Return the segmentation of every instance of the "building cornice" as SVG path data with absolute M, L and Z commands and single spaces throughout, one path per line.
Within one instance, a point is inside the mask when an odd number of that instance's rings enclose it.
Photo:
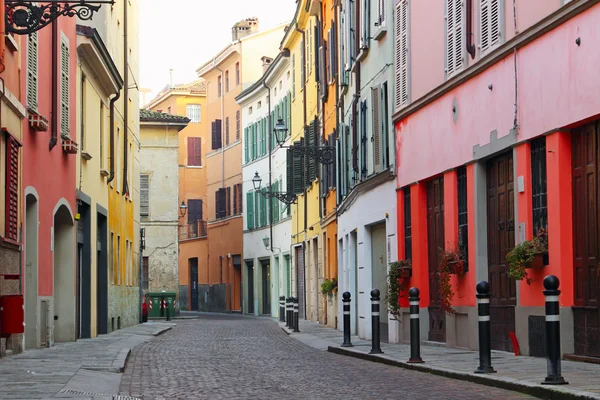
M 582 13 L 600 2 L 600 0 L 576 0 L 563 6 L 556 11 L 516 36 L 512 38 L 487 55 L 471 67 L 466 69 L 418 99 L 393 114 L 392 119 L 394 124 L 423 108 L 469 80 L 482 73 L 502 60 L 516 50 L 522 48 L 576 16 Z
M 234 53 L 240 53 L 240 40 L 229 44 L 215 56 L 196 70 L 199 77 L 202 77 L 219 65 L 226 59 Z
M 252 99 L 266 90 L 265 85 L 268 81 L 272 81 L 272 79 L 278 77 L 281 72 L 288 66 L 289 56 L 289 52 L 287 49 L 280 52 L 262 76 L 254 83 L 249 87 L 240 93 L 235 99 L 238 104 L 241 105 Z

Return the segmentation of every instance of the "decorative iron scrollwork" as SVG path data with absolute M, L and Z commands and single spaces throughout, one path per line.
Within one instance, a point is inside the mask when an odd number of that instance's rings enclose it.
M 273 197 L 284 203 L 289 205 L 290 204 L 296 203 L 297 196 L 295 194 L 286 192 L 275 192 L 267 191 L 263 193 L 266 198 L 268 199 Z
M 320 163 L 324 165 L 329 165 L 334 163 L 336 154 L 335 155 L 336 148 L 333 146 L 324 146 L 320 147 L 314 146 L 290 146 L 289 148 L 293 154 L 303 154 L 316 159 Z
M 73 0 L 53 1 L 36 4 L 32 1 L 20 0 L 5 0 L 6 32 L 15 34 L 24 35 L 32 33 L 41 29 L 48 25 L 61 16 L 73 17 L 76 16 L 82 20 L 91 20 L 95 12 L 99 11 L 102 4 L 114 4 L 114 0 Z

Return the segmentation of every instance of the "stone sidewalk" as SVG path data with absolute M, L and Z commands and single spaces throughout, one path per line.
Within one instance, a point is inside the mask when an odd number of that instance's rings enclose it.
M 50 348 L 29 350 L 17 355 L 0 359 L 0 399 L 20 399 L 25 400 L 67 398 L 108 400 L 117 398 L 121 377 L 131 349 L 172 328 L 176 323 L 150 322 L 123 329 L 92 339 L 81 339 L 75 342 L 59 343 Z
M 315 348 L 345 355 L 435 374 L 448 377 L 521 392 L 545 399 L 600 399 L 600 365 L 562 360 L 562 374 L 569 385 L 552 386 L 541 384 L 546 375 L 546 359 L 523 356 L 515 356 L 511 353 L 496 351 L 492 351 L 492 364 L 497 373 L 484 375 L 473 373 L 479 364 L 479 353 L 463 349 L 450 349 L 443 346 L 421 345 L 421 356 L 425 363 L 421 364 L 407 364 L 411 347 L 407 344 L 392 344 L 382 343 L 381 348 L 384 354 L 370 356 L 371 342 L 354 336 L 350 339 L 354 347 L 339 347 L 343 342 L 343 333 L 310 321 L 300 320 L 300 333 L 293 333 L 280 322 L 282 329 L 295 338 Z

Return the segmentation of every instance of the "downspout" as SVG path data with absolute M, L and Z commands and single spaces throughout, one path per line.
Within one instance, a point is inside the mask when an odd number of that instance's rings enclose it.
M 225 93 L 224 76 L 223 71 L 215 65 L 215 69 L 220 72 L 221 76 L 221 121 L 220 125 L 221 129 L 221 141 L 222 175 L 222 188 L 225 188 L 224 182 L 225 180 L 224 163 L 225 165 L 224 153 L 224 149 L 225 145 L 224 140 L 224 97 Z
M 128 167 L 128 122 L 129 114 L 128 110 L 129 102 L 128 98 L 129 88 L 129 73 L 128 56 L 129 52 L 128 43 L 128 2 L 125 0 L 124 5 L 123 19 L 124 17 L 124 34 L 123 38 L 124 48 L 124 87 L 123 110 L 124 124 L 123 147 L 123 157 L 124 161 L 123 166 L 123 179 L 122 196 L 128 195 L 129 190 L 127 181 L 128 173 L 127 175 Z
M 55 19 L 52 23 L 52 99 L 52 104 L 51 137 L 49 143 L 49 150 L 52 150 L 58 141 L 58 69 L 58 24 Z
M 307 102 L 306 89 L 306 55 L 305 50 L 306 46 L 305 39 L 305 31 L 298 28 L 297 22 L 296 24 L 295 31 L 302 33 L 302 41 L 304 45 L 301 50 L 302 52 L 302 60 L 304 61 L 301 67 L 302 68 L 302 72 L 301 76 L 303 76 L 305 81 L 300 83 L 303 88 L 303 129 L 305 129 L 307 124 L 307 110 L 306 106 Z M 306 186 L 303 191 L 304 201 L 304 229 L 305 235 L 307 230 L 307 191 Z M 308 173 L 305 170 L 304 173 Z
M 110 171 L 107 180 L 107 184 L 113 181 L 115 177 L 115 131 L 114 127 L 115 123 L 115 104 L 121 96 L 121 91 L 119 90 L 115 96 L 110 100 L 110 136 L 109 140 L 110 154 Z
M 271 116 L 271 89 L 266 83 L 266 77 L 263 81 L 263 85 L 267 90 L 267 98 L 268 112 L 267 117 L 269 122 L 268 125 L 268 150 L 269 181 L 269 190 L 271 190 L 272 184 L 272 156 L 271 158 L 272 146 L 273 122 Z M 269 204 L 269 217 L 270 245 L 270 249 L 273 254 L 273 213 L 272 204 Z

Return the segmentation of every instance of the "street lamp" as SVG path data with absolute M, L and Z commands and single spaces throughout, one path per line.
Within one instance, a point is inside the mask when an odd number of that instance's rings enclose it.
M 284 146 L 285 140 L 288 130 L 282 118 L 279 118 L 274 129 L 276 140 L 280 148 L 287 148 L 294 155 L 300 154 L 315 158 L 320 164 L 329 165 L 335 162 L 335 146 L 301 146 L 295 144 L 291 146 Z
M 273 197 L 286 204 L 292 204 L 296 202 L 296 195 L 292 193 L 284 192 L 275 192 L 267 190 L 268 191 L 261 191 L 261 193 L 268 199 Z M 256 191 L 260 191 L 261 187 L 262 180 L 256 171 L 252 180 L 253 186 Z
M 180 212 L 180 216 L 181 218 L 185 217 L 187 210 L 188 207 L 187 206 L 183 200 L 180 206 L 179 205 Z

